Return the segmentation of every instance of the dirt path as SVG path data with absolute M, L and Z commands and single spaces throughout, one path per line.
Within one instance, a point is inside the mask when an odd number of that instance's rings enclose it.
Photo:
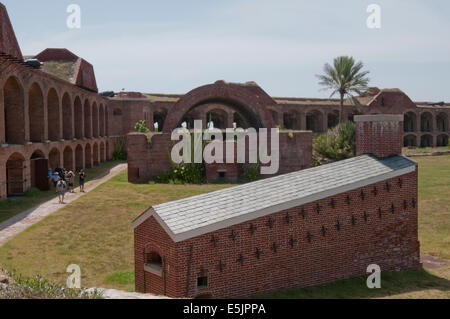
M 75 193 L 66 193 L 65 205 L 61 205 L 56 195 L 55 198 L 40 205 L 23 212 L 0 224 L 0 246 L 3 245 L 13 237 L 58 210 L 88 193 L 100 185 L 114 177 L 127 168 L 127 164 L 120 164 L 110 169 L 108 173 L 90 181 L 85 183 L 85 189 L 86 193 L 80 193 L 78 188 Z

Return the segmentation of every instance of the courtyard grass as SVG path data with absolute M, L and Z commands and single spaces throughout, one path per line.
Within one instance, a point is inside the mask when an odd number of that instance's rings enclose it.
M 422 154 L 426 155 L 435 153 L 446 152 L 450 152 L 450 146 L 447 146 L 443 147 L 437 147 L 413 148 L 403 148 L 403 154 L 407 156 L 410 155 L 418 155 Z
M 52 184 L 50 191 L 40 191 L 34 188 L 28 191 L 25 196 L 12 198 L 0 202 L 0 223 L 24 211 L 56 197 L 55 190 Z M 86 181 L 88 181 L 103 175 L 109 171 L 113 167 L 124 162 L 122 161 L 108 161 L 92 168 L 85 170 L 87 176 Z M 76 176 L 75 181 L 75 186 L 78 186 L 78 179 Z
M 85 196 L 52 215 L 14 238 L 0 249 L 0 266 L 10 270 L 15 269 L 27 276 L 32 276 L 38 273 L 51 280 L 64 283 L 67 277 L 65 270 L 68 265 L 74 263 L 80 265 L 82 274 L 82 285 L 86 287 L 100 287 L 121 289 L 132 291 L 134 287 L 133 231 L 130 223 L 151 205 L 229 187 L 230 185 L 187 185 L 131 184 L 127 183 L 127 176 L 124 172 Z M 431 270 L 416 269 L 399 273 L 382 273 L 382 290 L 368 290 L 365 283 L 366 278 L 356 278 L 315 287 L 284 290 L 257 296 L 259 298 L 450 298 L 450 265 Z M 413 159 L 419 162 L 419 235 L 422 253 L 429 254 L 450 259 L 450 155 L 439 157 L 421 157 Z

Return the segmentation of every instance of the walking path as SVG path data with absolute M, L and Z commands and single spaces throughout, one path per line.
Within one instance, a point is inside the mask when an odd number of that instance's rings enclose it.
M 0 224 L 0 246 L 4 245 L 9 240 L 29 227 L 35 224 L 51 214 L 65 206 L 60 204 L 58 198 L 55 193 L 55 198 L 40 205 L 23 212 Z M 127 168 L 127 164 L 120 164 L 110 169 L 105 175 L 102 175 L 90 181 L 85 183 L 85 193 L 80 193 L 77 188 L 77 193 L 67 193 L 65 197 L 65 203 L 66 205 L 76 200 L 112 178 Z

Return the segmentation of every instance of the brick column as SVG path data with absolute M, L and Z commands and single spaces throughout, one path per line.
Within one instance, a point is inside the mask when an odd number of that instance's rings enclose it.
M 0 88 L 0 144 L 5 144 L 5 131 L 6 129 L 4 115 L 4 101 L 3 90 L 4 89 Z
M 24 97 L 23 95 L 24 101 L 24 136 L 25 144 L 30 141 L 30 128 L 29 109 L 29 96 L 28 92 L 29 90 L 28 86 L 26 89 L 24 86 Z
M 5 161 L 0 162 L 0 201 L 5 199 L 7 198 L 7 194 L 6 175 L 6 158 Z
M 44 91 L 43 93 L 43 97 L 44 101 L 43 106 L 44 104 L 44 137 L 43 141 L 47 141 L 49 140 L 48 127 L 49 122 L 48 121 L 48 92 L 44 96 Z

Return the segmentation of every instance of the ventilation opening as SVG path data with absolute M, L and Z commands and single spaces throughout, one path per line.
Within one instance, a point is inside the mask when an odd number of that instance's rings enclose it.
M 199 289 L 203 289 L 208 287 L 208 277 L 199 277 L 197 280 L 197 288 Z

